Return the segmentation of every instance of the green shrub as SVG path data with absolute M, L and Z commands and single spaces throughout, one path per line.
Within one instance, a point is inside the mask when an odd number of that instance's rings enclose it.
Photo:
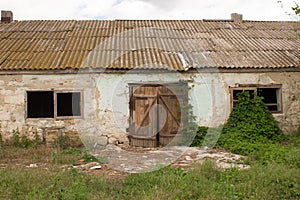
M 71 147 L 70 143 L 70 139 L 68 135 L 64 133 L 62 133 L 58 135 L 56 139 L 55 137 L 54 143 L 56 147 L 63 150 L 68 148 Z
M 25 148 L 34 147 L 34 148 L 38 147 L 38 146 L 43 144 L 43 142 L 40 136 L 35 132 L 33 134 L 33 139 L 31 139 L 26 135 L 25 134 L 21 135 L 18 129 L 15 129 L 11 132 L 13 133 L 10 141 L 10 145 L 14 146 L 15 147 Z
M 77 135 L 75 135 L 71 132 L 60 132 L 56 138 L 54 139 L 53 144 L 56 147 L 62 150 L 65 150 L 71 148 L 82 148 L 83 146 L 83 144 L 79 136 Z
M 214 147 L 218 140 L 223 127 L 224 126 L 222 126 L 211 128 L 203 126 L 199 126 L 197 130 L 196 134 L 192 143 L 191 146 L 200 146 L 212 148 Z
M 192 146 L 200 146 L 202 145 L 206 135 L 207 135 L 208 129 L 208 127 L 203 126 L 199 126 L 193 141 L 191 145 Z
M 20 147 L 21 141 L 21 139 L 20 134 L 18 129 L 14 129 L 12 132 L 11 144 L 15 147 Z
M 182 127 L 180 129 L 180 133 L 181 131 L 183 136 L 182 140 L 176 145 L 181 145 L 188 146 L 192 143 L 196 134 L 198 126 L 196 122 L 195 121 L 196 118 L 194 114 L 193 113 L 193 108 L 191 104 L 189 103 L 185 103 L 187 104 L 182 105 L 181 109 L 182 115 L 183 116 L 181 120 L 183 123 Z
M 82 160 L 83 158 L 85 163 L 94 162 L 99 162 L 99 161 L 95 156 L 91 155 L 88 149 L 86 149 L 82 151 Z
M 32 147 L 36 148 L 41 145 L 44 144 L 43 140 L 41 138 L 37 133 L 38 132 L 33 132 L 33 139 L 29 139 L 27 136 L 23 135 L 21 137 L 21 147 L 26 148 Z
M 279 127 L 278 122 L 274 119 L 273 115 L 269 112 L 261 97 L 251 98 L 249 92 L 243 92 L 238 95 L 239 102 L 235 106 L 229 117 L 229 118 L 222 131 L 222 133 L 218 141 L 218 146 L 239 154 L 248 155 L 252 152 L 257 150 L 262 144 L 275 143 L 286 139 Z

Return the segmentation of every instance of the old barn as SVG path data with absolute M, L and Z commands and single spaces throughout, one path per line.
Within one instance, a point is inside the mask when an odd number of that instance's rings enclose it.
M 300 29 L 300 22 L 287 22 L 245 21 L 240 14 L 232 14 L 231 20 L 108 20 L 14 21 L 11 11 L 2 11 L 0 30 L 0 122 L 3 137 L 8 138 L 16 128 L 23 134 L 39 133 L 47 140 L 60 132 L 83 135 L 85 142 L 94 141 L 95 145 L 126 143 L 137 146 L 152 146 L 169 143 L 177 133 L 182 123 L 178 120 L 182 113 L 180 109 L 187 103 L 192 104 L 198 125 L 214 127 L 224 123 L 228 117 L 232 108 L 237 101 L 237 93 L 241 91 L 257 92 L 263 97 L 268 108 L 279 122 L 283 130 L 288 133 L 296 130 L 300 123 L 300 40 L 298 36 Z M 182 87 L 183 83 L 191 88 Z

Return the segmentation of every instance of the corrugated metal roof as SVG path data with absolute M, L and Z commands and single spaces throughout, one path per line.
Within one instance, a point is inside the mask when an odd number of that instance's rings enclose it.
M 0 70 L 45 70 L 54 69 L 58 70 L 71 69 L 99 68 L 118 69 L 163 69 L 181 71 L 186 70 L 186 64 L 190 68 L 204 68 L 208 67 L 229 68 L 300 68 L 300 40 L 297 36 L 300 31 L 300 22 L 263 22 L 245 21 L 241 23 L 235 23 L 231 21 L 197 20 L 89 20 L 82 21 L 66 20 L 64 21 L 24 21 L 0 24 Z

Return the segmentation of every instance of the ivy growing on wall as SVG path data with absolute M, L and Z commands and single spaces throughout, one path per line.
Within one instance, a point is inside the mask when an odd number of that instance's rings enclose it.
M 249 92 L 243 92 L 238 94 L 238 98 L 239 102 L 235 106 L 223 128 L 222 133 L 218 141 L 218 146 L 228 149 L 232 152 L 247 155 L 258 147 L 256 144 L 259 143 L 274 143 L 285 139 L 283 133 L 279 127 L 279 124 L 268 110 L 266 106 L 263 101 L 262 97 L 251 98 Z

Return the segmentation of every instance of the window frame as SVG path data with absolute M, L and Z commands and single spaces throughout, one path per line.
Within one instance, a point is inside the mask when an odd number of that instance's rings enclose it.
M 25 98 L 25 108 L 26 106 L 25 113 L 25 119 L 29 119 L 36 120 L 34 119 L 41 120 L 39 119 L 47 120 L 56 119 L 60 120 L 65 119 L 65 120 L 70 119 L 83 119 L 84 113 L 84 109 L 83 107 L 84 103 L 84 99 L 83 90 L 26 90 L 25 93 L 26 93 Z M 52 117 L 48 117 L 42 118 L 44 117 L 34 118 L 28 117 L 28 92 L 53 92 L 53 101 L 54 105 L 53 106 L 54 112 L 54 116 Z M 80 116 L 57 116 L 57 93 L 80 93 Z
M 35 120 L 38 119 L 36 120 L 43 119 L 48 120 L 53 119 L 55 118 L 55 114 L 54 113 L 53 117 L 28 117 L 28 92 L 52 92 L 53 94 L 53 99 L 54 97 L 54 91 L 52 90 L 26 90 L 25 93 L 26 94 L 25 97 L 25 119 L 31 119 Z M 54 106 L 53 104 L 53 109 L 55 109 Z M 53 102 L 54 103 L 55 105 L 55 102 Z M 54 101 L 54 99 L 52 100 Z
M 236 102 L 238 102 L 238 100 L 233 99 L 234 97 L 233 92 L 236 90 L 243 90 L 241 91 L 250 90 L 255 90 L 253 91 L 257 93 L 257 90 L 263 88 L 277 89 L 278 90 L 278 94 L 276 94 L 277 98 L 277 103 L 276 105 L 278 109 L 276 110 L 278 111 L 269 111 L 273 114 L 279 114 L 283 113 L 282 104 L 282 86 L 281 84 L 263 85 L 246 85 L 240 84 L 237 86 L 233 87 L 229 87 L 230 91 L 230 108 L 232 112 L 235 101 Z M 276 104 L 270 103 L 266 103 L 267 106 L 275 105 Z
M 55 90 L 54 93 L 54 118 L 57 119 L 79 119 L 83 118 L 83 91 L 81 90 L 71 90 L 73 91 L 65 90 Z M 57 116 L 57 93 L 80 93 L 80 111 L 81 115 L 79 116 Z

